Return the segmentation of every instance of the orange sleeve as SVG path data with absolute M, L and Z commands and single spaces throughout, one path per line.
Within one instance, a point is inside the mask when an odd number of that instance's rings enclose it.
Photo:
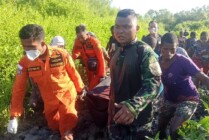
M 98 68 L 96 74 L 98 77 L 104 77 L 106 75 L 105 66 L 105 62 L 103 54 L 102 49 L 101 43 L 97 40 L 93 38 L 92 37 L 92 41 L 91 39 L 94 48 L 95 54 L 98 60 Z
M 10 116 L 20 116 L 22 114 L 23 110 L 23 101 L 25 94 L 27 84 L 28 74 L 26 66 L 25 68 L 26 63 L 26 59 L 24 56 L 20 61 L 18 65 L 17 71 L 14 84 L 13 87 L 12 94 L 11 105 L 10 112 Z
M 84 84 L 80 76 L 75 67 L 75 65 L 72 58 L 69 54 L 67 54 L 66 59 L 66 69 L 68 73 L 68 74 L 73 82 L 76 88 L 78 94 L 79 93 L 80 93 L 84 87 Z
M 72 52 L 72 57 L 74 60 L 78 58 L 81 54 L 80 50 L 77 48 L 79 43 L 77 39 L 76 39 L 74 43 L 73 49 Z

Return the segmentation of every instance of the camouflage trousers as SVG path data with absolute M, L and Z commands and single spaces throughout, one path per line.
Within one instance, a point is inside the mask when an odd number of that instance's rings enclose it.
M 176 104 L 170 102 L 166 100 L 164 100 L 164 101 L 161 107 L 160 106 L 159 117 L 161 119 L 165 119 L 165 122 L 168 118 L 171 119 L 171 117 L 176 116 L 183 118 L 185 121 L 191 118 L 192 116 L 195 112 L 197 108 L 198 103 L 193 101 L 184 101 L 180 103 Z
M 109 140 L 145 140 L 146 138 L 146 136 L 151 137 L 151 133 L 150 129 L 151 127 L 151 123 L 139 127 L 130 125 L 125 125 L 115 124 L 115 123 L 108 126 L 108 130 Z

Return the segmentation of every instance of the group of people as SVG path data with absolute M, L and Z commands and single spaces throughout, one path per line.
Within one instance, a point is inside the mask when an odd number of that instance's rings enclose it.
M 200 37 L 198 40 L 196 32 L 192 32 L 190 33 L 190 38 L 187 38 L 187 36 L 185 36 L 189 34 L 189 33 L 185 34 L 185 32 L 181 31 L 180 30 L 178 40 L 179 48 L 181 48 L 187 55 L 187 57 L 190 57 L 195 64 L 199 67 L 201 71 L 205 73 L 207 76 L 209 73 L 209 43 L 208 32 L 206 31 L 201 32 Z M 194 80 L 194 81 L 197 88 L 199 87 L 200 83 L 201 82 L 197 79 Z M 177 52 L 178 54 L 178 51 Z
M 171 138 L 175 139 L 178 135 L 176 130 L 180 126 L 187 120 L 191 118 L 196 109 L 197 105 L 199 101 L 199 96 L 197 90 L 201 82 L 208 87 L 208 77 L 207 77 L 209 69 L 209 43 L 208 34 L 205 30 L 200 34 L 200 38 L 198 41 L 196 36 L 196 32 L 191 32 L 190 34 L 190 38 L 186 38 L 190 33 L 181 31 L 180 30 L 179 37 L 172 33 L 166 33 L 163 37 L 157 33 L 158 26 L 154 20 L 149 23 L 149 28 L 150 34 L 147 36 L 142 38 L 142 40 L 151 46 L 160 57 L 159 62 L 161 67 L 162 73 L 161 77 L 164 87 L 163 104 L 160 108 L 159 112 L 158 129 L 160 132 L 160 138 L 162 139 L 167 137 L 166 130 L 168 124 L 170 123 L 170 132 Z M 157 44 L 161 41 L 160 45 Z M 155 49 L 159 47 L 161 49 Z M 188 60 L 182 60 L 186 58 Z M 192 76 L 193 80 L 190 80 Z
M 200 39 L 198 40 L 195 32 L 191 32 L 190 34 L 190 38 L 186 40 L 186 49 L 189 55 L 194 62 L 200 69 L 203 72 L 207 75 L 209 74 L 209 41 L 208 32 L 204 31 L 200 33 Z M 195 84 L 198 88 L 200 84 L 200 81 L 197 79 L 195 79 Z
M 197 107 L 199 100 L 198 90 L 194 84 L 191 77 L 195 77 L 209 88 L 209 79 L 193 61 L 189 58 L 177 53 L 178 43 L 178 39 L 176 35 L 172 33 L 167 33 L 162 36 L 157 33 L 158 29 L 157 22 L 153 21 L 149 22 L 149 28 L 150 34 L 146 36 L 140 41 L 137 37 L 137 33 L 140 29 L 135 11 L 131 9 L 124 9 L 119 11 L 116 17 L 114 26 L 111 27 L 112 35 L 108 43 L 107 48 L 109 56 L 108 64 L 110 69 L 110 76 L 111 80 L 110 89 L 110 97 L 108 109 L 108 134 L 110 140 L 143 140 L 147 136 L 151 136 L 151 124 L 153 116 L 153 101 L 158 98 L 163 84 L 164 88 L 164 92 L 161 96 L 163 99 L 159 110 L 158 129 L 160 133 L 159 138 L 163 139 L 167 138 L 167 128 L 170 124 L 169 130 L 172 139 L 177 139 L 178 135 L 177 130 L 185 121 L 191 118 Z M 63 140 L 73 140 L 73 133 L 72 129 L 76 126 L 78 119 L 75 104 L 76 98 L 82 98 L 86 90 L 81 78 L 76 69 L 73 60 L 82 58 L 88 77 L 89 84 L 87 90 L 91 90 L 106 77 L 106 72 L 104 55 L 101 44 L 98 39 L 90 34 L 82 24 L 76 27 L 76 37 L 72 53 L 72 58 L 66 50 L 58 47 L 54 47 L 53 41 L 63 40 L 58 37 L 52 40 L 51 46 L 46 44 L 44 40 L 45 35 L 44 30 L 40 25 L 33 24 L 29 24 L 20 28 L 19 35 L 25 54 L 18 63 L 16 78 L 13 87 L 10 114 L 10 118 L 8 128 L 8 133 L 16 133 L 18 124 L 17 118 L 23 113 L 23 101 L 27 83 L 27 79 L 31 79 L 37 85 L 44 103 L 44 112 L 48 127 L 54 131 L 59 131 Z M 61 43 L 61 47 L 65 45 Z

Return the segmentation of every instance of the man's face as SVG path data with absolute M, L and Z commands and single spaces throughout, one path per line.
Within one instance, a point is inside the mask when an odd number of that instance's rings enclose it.
M 86 32 L 84 31 L 85 32 L 81 32 L 76 34 L 78 39 L 82 42 L 85 42 L 86 41 L 88 37 Z
M 176 53 L 177 44 L 175 43 L 172 44 L 168 43 L 164 43 L 163 45 L 162 43 L 161 50 L 161 54 L 162 58 L 167 59 L 172 59 L 173 57 Z
M 25 51 L 34 50 L 40 50 L 38 51 L 43 52 L 43 46 L 45 46 L 45 42 L 37 40 L 27 39 L 21 39 L 22 46 Z
M 136 33 L 138 32 L 139 28 L 139 26 L 137 24 L 137 19 L 136 19 L 131 16 L 127 16 L 129 17 L 117 17 L 115 22 L 114 29 L 114 36 L 118 42 L 122 45 L 125 45 L 129 43 L 135 39 L 136 37 Z
M 191 35 L 191 38 L 196 38 L 196 35 Z
M 208 36 L 206 35 L 202 35 L 200 39 L 202 40 L 200 41 L 207 42 L 208 40 Z
M 148 29 L 150 33 L 151 34 L 156 34 L 158 31 L 158 24 L 156 22 L 152 22 L 152 24 L 151 22 Z

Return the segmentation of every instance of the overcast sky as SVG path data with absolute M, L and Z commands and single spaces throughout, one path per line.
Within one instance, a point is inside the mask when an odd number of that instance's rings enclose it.
M 150 9 L 157 10 L 164 9 L 168 9 L 170 12 L 175 13 L 185 10 L 185 11 L 190 10 L 191 10 L 192 8 L 201 7 L 205 5 L 209 6 L 209 0 L 113 0 L 112 5 L 113 6 L 121 9 L 130 8 L 135 10 L 138 14 L 143 15 Z

